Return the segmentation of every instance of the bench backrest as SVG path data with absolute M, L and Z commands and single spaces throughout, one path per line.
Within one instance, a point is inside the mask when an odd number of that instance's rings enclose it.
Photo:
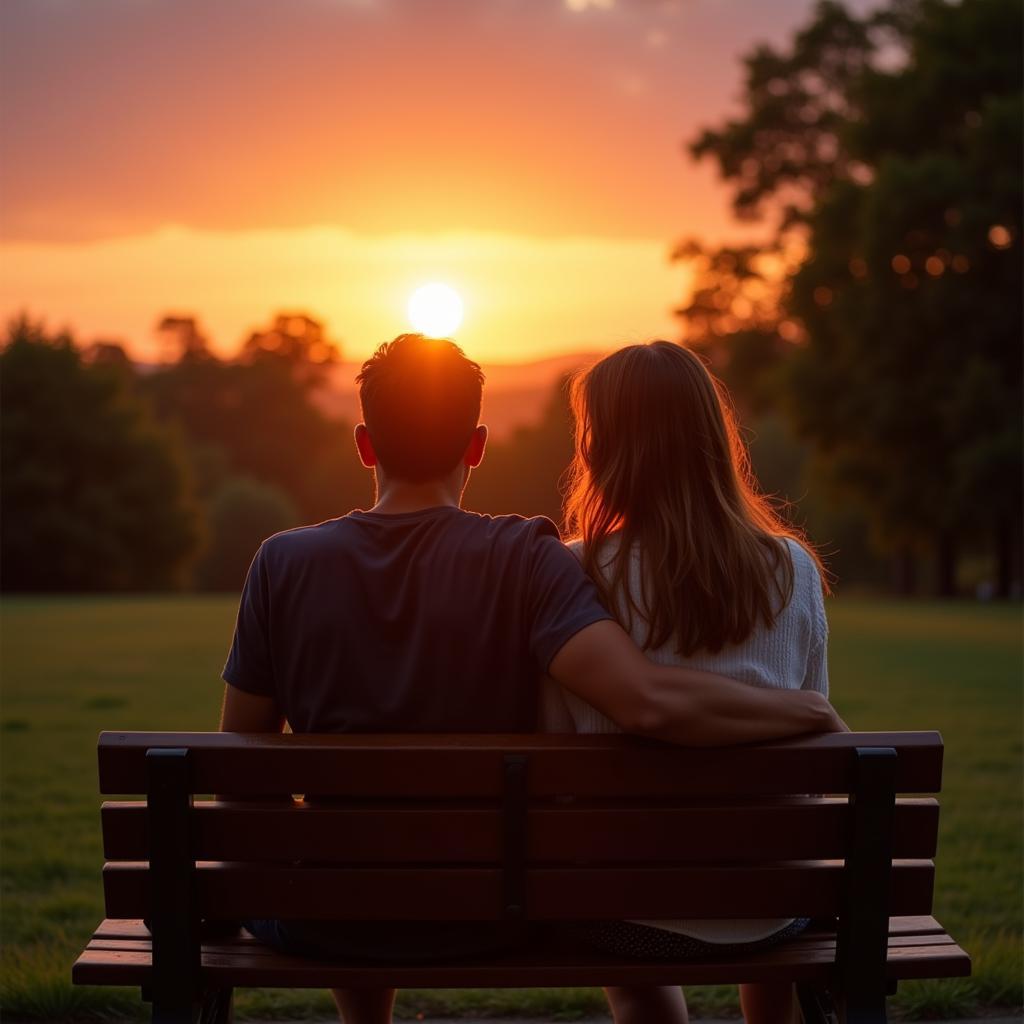
M 938 793 L 941 784 L 942 740 L 935 732 L 836 734 L 756 746 L 708 749 L 680 748 L 621 736 L 503 735 L 318 736 L 110 732 L 99 737 L 100 790 L 104 794 L 148 794 L 147 802 L 107 802 L 102 806 L 107 917 L 145 918 L 167 893 L 152 881 L 177 870 L 196 913 L 209 918 L 259 917 L 430 920 L 824 916 L 851 912 L 851 887 L 873 886 L 885 916 L 927 914 L 931 911 L 938 817 L 935 799 L 894 795 Z M 192 799 L 214 793 L 232 802 Z

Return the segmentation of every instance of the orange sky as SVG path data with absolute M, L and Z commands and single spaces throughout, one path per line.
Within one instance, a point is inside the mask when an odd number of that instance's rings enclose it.
M 467 316 L 458 338 L 480 358 L 511 360 L 675 332 L 669 310 L 682 297 L 683 275 L 664 260 L 680 235 L 733 236 L 726 191 L 682 153 L 683 141 L 728 112 L 742 81 L 737 57 L 759 40 L 781 40 L 808 14 L 808 0 L 262 0 L 4 0 L 0 58 L 5 156 L 0 173 L 0 314 L 23 308 L 91 337 L 121 338 L 141 357 L 153 356 L 153 326 L 164 312 L 195 313 L 225 354 L 276 310 L 300 308 L 324 319 L 351 359 L 407 326 L 403 308 L 413 285 L 443 279 L 463 292 Z

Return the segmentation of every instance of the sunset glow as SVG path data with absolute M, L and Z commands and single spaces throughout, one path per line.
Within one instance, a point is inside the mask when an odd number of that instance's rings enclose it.
M 409 295 L 423 283 L 438 279 L 453 282 L 470 302 L 470 314 L 459 330 L 459 343 L 476 358 L 504 362 L 528 361 L 574 350 L 595 351 L 677 330 L 670 312 L 686 281 L 685 269 L 669 263 L 663 239 L 545 238 L 500 233 L 360 235 L 336 227 L 322 226 L 294 230 L 202 231 L 177 226 L 146 235 L 69 245 L 40 243 L 0 246 L 4 273 L 0 275 L 0 311 L 8 315 L 22 308 L 44 316 L 54 328 L 70 325 L 85 340 L 103 339 L 124 342 L 138 359 L 151 362 L 162 357 L 155 327 L 163 315 L 196 315 L 216 354 L 230 357 L 250 333 L 281 310 L 302 311 L 324 322 L 347 360 L 364 360 L 383 341 L 410 329 L 407 314 Z
M 347 359 L 364 358 L 382 341 L 406 329 L 410 292 L 430 280 L 454 282 L 471 305 L 458 340 L 479 359 L 519 361 L 680 333 L 672 312 L 685 297 L 686 273 L 667 258 L 679 237 L 719 238 L 752 230 L 732 226 L 728 196 L 709 165 L 694 165 L 681 150 L 686 137 L 730 108 L 737 81 L 736 56 L 755 41 L 780 37 L 810 9 L 810 0 L 634 4 L 597 0 L 518 5 L 491 0 L 457 0 L 445 5 L 358 0 L 334 3 L 225 0 L 216 6 L 161 0 L 127 6 L 117 0 L 8 6 L 0 86 L 19 100 L 6 111 L 7 153 L 0 196 L 0 317 L 26 311 L 57 328 L 68 326 L 82 343 L 116 340 L 140 361 L 161 358 L 155 327 L 165 315 L 196 317 L 216 354 L 233 356 L 250 332 L 282 310 L 298 310 L 325 323 Z M 284 58 L 292 70 L 285 76 L 264 73 Z

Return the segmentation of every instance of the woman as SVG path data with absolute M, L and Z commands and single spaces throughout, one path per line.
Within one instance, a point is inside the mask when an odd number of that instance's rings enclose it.
M 674 343 L 659 341 L 622 348 L 576 378 L 571 392 L 577 438 L 565 519 L 578 538 L 570 544 L 610 608 L 653 661 L 709 670 L 760 686 L 816 689 L 827 695 L 825 575 L 818 557 L 757 491 L 746 453 L 723 390 L 693 353 Z M 670 958 L 712 955 L 724 947 L 770 945 L 802 930 L 807 920 L 777 919 L 741 921 L 700 920 L 605 923 L 590 930 L 593 941 L 616 952 Z M 686 1021 L 686 1006 L 678 989 L 635 988 L 607 990 L 617 1022 Z M 545 727 L 548 731 L 617 732 L 616 726 L 589 705 L 549 683 L 545 697 Z M 747 1024 L 780 1024 L 794 1019 L 795 1007 L 791 985 L 741 985 L 740 996 Z

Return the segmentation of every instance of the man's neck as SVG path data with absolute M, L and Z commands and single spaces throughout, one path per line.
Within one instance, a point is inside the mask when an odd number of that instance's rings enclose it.
M 371 511 L 380 514 L 397 514 L 413 512 L 441 506 L 460 507 L 461 488 L 455 488 L 447 481 L 433 481 L 423 484 L 414 484 L 398 481 L 389 481 L 378 485 L 377 498 Z

